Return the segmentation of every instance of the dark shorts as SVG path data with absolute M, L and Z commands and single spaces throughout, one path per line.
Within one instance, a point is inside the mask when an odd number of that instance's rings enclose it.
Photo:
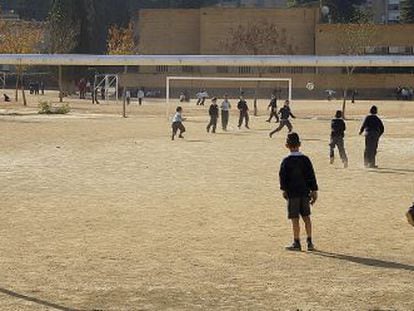
M 181 132 L 185 132 L 185 128 L 183 124 L 181 123 L 183 122 L 173 122 L 172 124 L 172 128 L 174 135 L 179 129 Z
M 311 214 L 310 200 L 309 197 L 299 197 L 297 198 L 289 198 L 287 203 L 288 207 L 288 219 L 299 218 L 300 216 L 304 217 L 312 215 Z

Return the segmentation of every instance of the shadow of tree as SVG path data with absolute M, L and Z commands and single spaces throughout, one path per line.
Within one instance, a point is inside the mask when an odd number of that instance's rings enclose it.
M 353 256 L 349 255 L 335 253 L 320 251 L 322 250 L 317 250 L 313 252 L 309 252 L 309 254 L 340 260 L 347 261 L 363 265 L 381 268 L 393 269 L 410 271 L 414 271 L 414 266 L 391 261 L 388 261 L 371 258 Z
M 35 303 L 43 306 L 58 310 L 65 311 L 83 311 L 85 310 L 76 309 L 67 307 L 43 300 L 35 297 L 31 297 L 26 295 L 20 294 L 16 292 L 7 289 L 1 288 L 0 289 L 0 293 L 11 296 L 12 297 Z

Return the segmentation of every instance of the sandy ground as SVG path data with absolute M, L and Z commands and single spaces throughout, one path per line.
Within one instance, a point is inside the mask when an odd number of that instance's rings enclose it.
M 414 310 L 414 228 L 407 224 L 404 214 L 414 197 L 414 102 L 377 102 L 386 127 L 386 133 L 381 142 L 377 170 L 365 170 L 362 164 L 363 138 L 357 135 L 362 116 L 368 111 L 371 102 L 360 102 L 348 106 L 348 127 L 346 143 L 350 159 L 350 169 L 344 170 L 338 160 L 332 167 L 328 163 L 329 117 L 340 107 L 340 102 L 294 102 L 291 109 L 298 116 L 293 125 L 303 138 L 303 150 L 313 160 L 320 186 L 320 198 L 313 210 L 314 239 L 319 252 L 290 253 L 283 249 L 291 240 L 290 224 L 286 218 L 285 203 L 278 189 L 277 174 L 280 162 L 288 151 L 283 147 L 286 131 L 270 140 L 267 135 L 272 126 L 265 122 L 265 101 L 260 102 L 260 116 L 252 119 L 251 130 L 236 130 L 236 111 L 232 114 L 230 132 L 205 133 L 206 109 L 184 104 L 187 132 L 185 139 L 170 142 L 170 125 L 165 116 L 165 104 L 153 99 L 142 107 L 128 106 L 129 119 L 120 118 L 121 106 L 114 103 L 96 106 L 73 99 L 67 100 L 74 110 L 67 116 L 41 116 L 36 114 L 39 98 L 29 97 L 29 107 L 13 104 L 0 104 L 0 191 L 1 197 L 0 230 L 0 310 L 348 310 Z

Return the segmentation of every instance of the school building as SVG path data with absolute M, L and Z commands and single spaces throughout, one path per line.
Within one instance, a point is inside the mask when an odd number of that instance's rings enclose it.
M 240 26 L 267 22 L 276 26 L 281 36 L 279 54 L 312 55 L 339 55 L 344 53 L 341 38 L 344 38 L 352 25 L 328 24 L 321 24 L 319 8 L 297 8 L 285 9 L 263 8 L 222 8 L 215 7 L 199 9 L 156 9 L 140 10 L 137 17 L 136 34 L 139 39 L 139 54 L 244 54 L 243 51 L 231 51 L 225 44 L 234 29 Z M 359 68 L 349 77 L 342 68 L 313 68 L 291 67 L 283 68 L 273 67 L 260 70 L 260 75 L 266 77 L 293 78 L 294 97 L 322 97 L 325 89 L 341 90 L 345 84 L 351 89 L 358 89 L 360 96 L 370 98 L 377 97 L 392 96 L 392 92 L 398 85 L 414 86 L 414 75 L 406 68 Z M 171 75 L 200 76 L 216 76 L 247 77 L 259 75 L 259 69 L 250 67 L 195 67 L 187 66 L 177 67 L 159 66 L 149 67 L 130 68 L 130 72 L 122 77 L 122 82 L 129 87 L 150 89 L 165 90 L 165 77 Z M 363 54 L 396 54 L 411 55 L 414 51 L 414 36 L 412 36 L 414 25 L 408 24 L 392 24 L 388 25 L 366 25 L 368 37 L 364 39 Z M 201 85 L 187 82 L 178 86 L 190 88 L 190 92 L 196 91 Z M 314 92 L 307 91 L 305 86 L 308 81 L 314 82 L 316 88 Z M 221 84 L 208 82 L 205 88 L 220 88 Z M 231 87 L 238 87 L 237 82 Z

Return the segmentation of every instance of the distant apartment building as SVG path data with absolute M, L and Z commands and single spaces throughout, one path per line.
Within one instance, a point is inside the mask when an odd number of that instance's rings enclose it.
M 401 10 L 401 1 L 399 0 L 389 0 L 387 1 L 386 10 L 386 14 L 385 14 L 387 22 L 390 23 L 398 23 L 400 22 Z
M 400 22 L 401 10 L 401 0 L 367 0 L 365 6 L 368 10 L 372 12 L 374 21 L 375 23 L 386 24 L 394 24 Z

